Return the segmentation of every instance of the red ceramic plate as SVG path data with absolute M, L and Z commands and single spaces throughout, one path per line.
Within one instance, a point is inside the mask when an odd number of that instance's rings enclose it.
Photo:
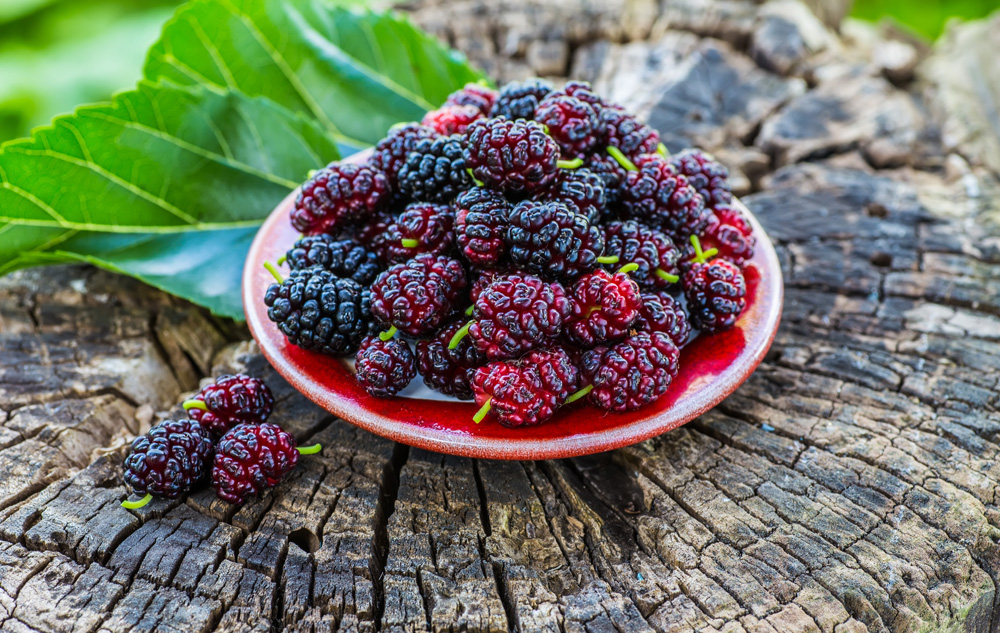
M 756 253 L 746 272 L 748 305 L 733 329 L 716 335 L 697 337 L 682 350 L 680 372 L 663 398 L 637 411 L 611 414 L 587 404 L 585 399 L 563 408 L 553 419 L 536 427 L 506 428 L 489 416 L 478 425 L 472 419 L 478 408 L 474 403 L 416 397 L 377 398 L 369 395 L 357 385 L 350 366 L 341 360 L 293 347 L 268 319 L 262 297 L 274 278 L 261 266 L 264 261 L 275 262 L 299 236 L 288 220 L 294 197 L 294 192 L 273 211 L 261 228 L 250 249 L 243 276 L 243 300 L 248 324 L 265 357 L 295 388 L 328 411 L 364 429 L 402 443 L 444 453 L 488 459 L 537 459 L 560 458 L 599 452 L 636 443 L 678 427 L 718 404 L 750 376 L 769 349 L 779 324 L 783 297 L 783 282 L 775 250 L 757 221 L 741 203 L 733 201 L 749 217 L 757 239 Z

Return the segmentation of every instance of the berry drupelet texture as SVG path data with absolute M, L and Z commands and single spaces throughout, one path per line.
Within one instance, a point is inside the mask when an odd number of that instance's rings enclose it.
M 546 282 L 536 276 L 517 274 L 497 276 L 476 298 L 469 334 L 479 351 L 492 361 L 516 357 L 530 350 L 551 344 L 561 332 L 565 321 L 572 311 L 565 291 L 560 284 Z
M 385 237 L 385 257 L 391 262 L 402 262 L 421 254 L 441 255 L 451 252 L 455 248 L 454 215 L 452 209 L 447 205 L 428 203 L 411 203 L 387 229 Z
M 398 192 L 399 186 L 398 175 L 406 161 L 409 152 L 414 150 L 417 144 L 423 140 L 434 140 L 440 136 L 434 129 L 415 123 L 410 123 L 390 129 L 389 134 L 375 146 L 371 161 L 372 165 L 384 173 L 391 187 Z
M 273 410 L 274 400 L 272 392 L 262 380 L 245 375 L 222 375 L 212 384 L 205 387 L 191 399 L 183 403 L 189 418 L 196 421 L 218 438 L 231 428 L 239 424 L 255 424 L 265 422 Z
M 439 392 L 463 400 L 472 399 L 473 394 L 468 375 L 468 370 L 476 368 L 485 363 L 485 356 L 476 348 L 471 337 L 463 337 L 454 348 L 449 348 L 449 343 L 464 326 L 464 320 L 458 320 L 446 325 L 431 338 L 419 341 L 416 346 L 416 355 L 418 370 L 426 386 Z
M 674 287 L 679 283 L 681 273 L 678 263 L 681 252 L 670 238 L 663 232 L 634 221 L 610 222 L 604 228 L 605 247 L 604 252 L 606 256 L 618 256 L 617 262 L 607 266 L 619 268 L 628 263 L 637 264 L 638 268 L 629 275 L 644 289 L 665 289 Z
M 394 338 L 384 341 L 378 336 L 370 336 L 362 342 L 357 353 L 355 366 L 357 382 L 371 395 L 382 397 L 394 396 L 406 387 L 416 375 L 416 360 L 408 344 L 399 338 Z
M 447 105 L 441 108 L 427 112 L 422 120 L 422 125 L 432 128 L 438 133 L 446 136 L 465 132 L 470 123 L 478 119 L 483 118 L 483 114 L 477 107 L 469 105 Z
M 613 346 L 597 348 L 585 353 L 581 359 L 580 366 L 583 382 L 590 385 L 589 401 L 600 408 L 612 411 L 624 411 L 635 410 L 656 400 L 663 395 L 678 372 L 680 352 L 669 335 L 661 332 L 640 332 Z
M 335 234 L 348 225 L 360 222 L 372 216 L 388 202 L 391 192 L 389 182 L 384 173 L 372 166 L 346 163 L 333 163 L 315 174 L 303 184 L 291 214 L 291 222 L 294 228 L 307 235 L 323 233 Z
M 471 124 L 467 130 L 466 161 L 476 179 L 488 187 L 509 194 L 530 194 L 547 186 L 555 179 L 559 168 L 559 147 L 553 139 L 546 134 L 542 126 L 534 121 L 512 120 L 502 117 L 491 119 L 480 119 Z
M 498 91 L 479 83 L 467 83 L 463 88 L 456 91 L 449 95 L 446 100 L 446 105 L 467 106 L 475 106 L 484 116 L 489 116 L 491 111 L 499 96 Z
M 427 202 L 448 203 L 461 192 L 473 186 L 473 181 L 468 172 L 464 148 L 464 136 L 456 134 L 418 141 L 408 155 L 398 175 L 399 188 L 402 193 L 417 202 Z
M 565 325 L 565 336 L 574 345 L 587 348 L 624 338 L 639 318 L 642 302 L 638 285 L 624 271 L 613 274 L 600 269 L 580 278 L 572 287 L 569 294 L 572 312 Z
M 566 352 L 558 348 L 550 350 L 537 350 L 516 361 L 491 363 L 476 370 L 472 379 L 472 386 L 477 404 L 481 405 L 480 413 L 475 418 L 477 423 L 485 412 L 492 414 L 505 426 L 514 427 L 539 424 L 551 418 L 557 409 L 578 384 L 579 373 Z
M 219 440 L 211 473 L 213 486 L 219 498 L 234 504 L 241 504 L 247 499 L 280 482 L 297 464 L 299 457 L 294 436 L 274 424 L 266 423 L 258 425 L 240 425 L 230 430 Z
M 677 243 L 686 243 L 690 235 L 700 235 L 711 221 L 711 211 L 705 208 L 703 199 L 684 177 L 677 172 L 663 157 L 657 154 L 646 154 L 635 160 L 636 171 L 628 171 L 621 192 L 621 208 L 627 217 L 659 227 Z
M 637 330 L 651 332 L 661 332 L 667 334 L 679 348 L 683 348 L 687 343 L 690 337 L 692 329 L 687 314 L 679 301 L 666 292 L 650 292 L 641 294 L 642 304 L 640 308 L 640 317 L 635 325 Z
M 129 454 L 124 463 L 124 482 L 136 493 L 172 499 L 188 491 L 206 476 L 211 465 L 213 446 L 211 433 L 194 420 L 167 420 L 155 426 L 144 435 L 133 440 Z
M 298 240 L 286 254 L 286 261 L 292 270 L 306 269 L 316 266 L 329 271 L 338 277 L 351 279 L 363 286 L 369 286 L 382 269 L 377 251 L 369 249 L 350 239 L 336 239 L 329 235 L 308 236 Z
M 728 204 L 732 199 L 731 187 L 728 180 L 729 174 L 728 169 L 706 152 L 696 149 L 686 149 L 670 157 L 669 161 L 680 174 L 684 175 L 703 198 L 707 207 L 714 209 L 717 205 Z
M 553 88 L 551 84 L 538 78 L 532 78 L 521 82 L 511 82 L 502 87 L 496 100 L 490 112 L 491 117 L 503 116 L 510 120 L 521 119 L 530 119 L 541 101 L 552 92 Z
M 608 201 L 606 179 L 587 169 L 581 168 L 572 170 L 560 170 L 559 174 L 553 184 L 548 187 L 536 196 L 536 200 L 550 202 L 560 202 L 574 206 L 577 212 L 585 216 L 591 224 L 597 224 L 603 221 L 607 213 Z
M 735 207 L 725 204 L 719 204 L 714 211 L 714 219 L 705 230 L 702 242 L 705 248 L 714 248 L 718 250 L 718 257 L 729 261 L 742 268 L 753 255 L 756 241 L 753 235 L 753 229 L 746 217 Z M 685 250 L 685 255 L 693 255 L 693 249 Z
M 385 264 L 386 260 L 386 237 L 389 226 L 395 222 L 395 216 L 388 213 L 379 213 L 362 226 L 352 228 L 345 233 L 344 237 L 350 239 L 356 243 L 364 245 L 376 254 L 380 263 Z
M 508 223 L 506 242 L 511 260 L 517 268 L 551 279 L 572 280 L 596 268 L 604 249 L 604 237 L 599 227 L 591 225 L 585 216 L 576 212 L 576 208 L 560 202 L 540 202 L 529 200 L 520 203 L 512 209 Z
M 280 284 L 272 284 L 265 293 L 264 301 L 268 308 L 268 316 L 288 338 L 289 342 L 301 348 L 335 356 L 353 353 L 362 339 L 374 330 L 375 324 L 371 315 L 369 292 L 355 281 L 338 277 L 332 272 L 316 268 L 292 271 Z
M 540 103 L 534 114 L 534 120 L 548 128 L 548 134 L 558 143 L 562 158 L 583 157 L 604 140 L 599 115 L 591 105 L 586 102 L 563 93 L 552 93 Z
M 620 107 L 614 106 L 603 106 L 600 112 L 603 142 L 609 147 L 617 148 L 620 152 L 634 161 L 638 156 L 655 152 L 660 142 L 659 134 L 651 127 L 643 123 Z
M 455 233 L 458 246 L 464 256 L 472 265 L 482 267 L 494 267 L 500 263 L 506 252 L 505 238 L 510 210 L 510 204 L 502 194 L 480 187 L 475 187 L 457 196 L 454 205 L 457 211 Z
M 692 324 L 703 332 L 712 333 L 731 328 L 746 306 L 746 286 L 744 278 L 738 266 L 724 259 L 717 258 L 704 262 L 695 262 L 683 277 L 683 287 Z
M 454 304 L 466 286 L 466 277 L 462 265 L 456 260 L 442 256 L 420 255 L 404 263 L 397 264 L 380 274 L 371 288 L 371 310 L 375 317 L 387 328 L 394 328 L 413 336 L 420 336 L 433 331 L 450 315 Z

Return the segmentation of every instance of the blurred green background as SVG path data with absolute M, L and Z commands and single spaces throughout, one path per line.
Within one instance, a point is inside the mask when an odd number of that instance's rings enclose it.
M 116 90 L 131 87 L 140 76 L 146 49 L 156 40 L 161 24 L 168 19 L 181 0 L 0 0 L 0 142 L 27 135 L 31 128 L 47 123 L 54 115 L 70 112 L 79 104 L 105 100 Z M 1000 0 L 855 0 L 852 16 L 874 21 L 889 17 L 929 40 L 935 39 L 941 32 L 946 21 L 952 17 L 967 19 L 981 17 L 1000 7 Z

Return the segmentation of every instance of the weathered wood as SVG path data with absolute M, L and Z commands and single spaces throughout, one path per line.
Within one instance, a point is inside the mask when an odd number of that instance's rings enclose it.
M 636 446 L 586 458 L 534 463 L 479 461 L 441 456 L 388 442 L 326 415 L 273 374 L 243 330 L 130 280 L 79 266 L 22 272 L 0 280 L 0 631 L 663 631 L 768 632 L 953 631 L 1000 632 L 1000 412 L 1000 226 L 990 100 L 969 100 L 968 85 L 991 87 L 996 68 L 984 63 L 997 22 L 961 27 L 914 69 L 924 50 L 855 24 L 840 25 L 842 2 L 818 18 L 794 0 L 749 0 L 421 2 L 408 5 L 416 20 L 453 43 L 502 80 L 532 74 L 581 76 L 636 109 L 661 131 L 672 149 L 699 143 L 731 164 L 735 185 L 777 244 L 788 289 L 782 327 L 765 363 L 732 397 L 688 426 Z M 203 376 L 245 370 L 267 379 L 279 400 L 273 417 L 303 441 L 324 443 L 282 486 L 236 509 L 207 491 L 128 513 L 117 505 L 126 492 L 118 477 L 128 440 L 158 419 L 181 413 L 176 404 Z

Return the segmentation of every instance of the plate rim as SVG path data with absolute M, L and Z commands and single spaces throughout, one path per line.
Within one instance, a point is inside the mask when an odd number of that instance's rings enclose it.
M 757 239 L 753 261 L 765 264 L 762 268 L 775 273 L 766 276 L 761 272 L 756 296 L 772 298 L 764 302 L 766 311 L 758 322 L 768 329 L 765 337 L 747 340 L 747 345 L 712 383 L 711 390 L 705 387 L 676 403 L 670 408 L 618 427 L 552 439 L 525 438 L 518 440 L 470 436 L 431 427 L 419 427 L 361 408 L 368 415 L 358 415 L 357 406 L 345 400 L 329 396 L 335 393 L 298 371 L 274 343 L 273 338 L 263 335 L 263 328 L 271 326 L 253 281 L 272 230 L 278 222 L 287 222 L 287 212 L 298 193 L 298 187 L 277 205 L 258 230 L 250 247 L 241 278 L 241 292 L 247 325 L 261 352 L 276 371 L 298 391 L 325 410 L 347 422 L 380 436 L 412 446 L 447 454 L 478 458 L 515 460 L 562 458 L 597 453 L 641 442 L 681 426 L 713 408 L 737 389 L 758 367 L 771 347 L 780 324 L 784 297 L 784 284 L 779 261 L 772 242 L 750 210 L 735 195 L 732 203 L 745 213 Z M 354 160 L 362 160 L 368 151 L 349 157 Z M 473 402 L 465 402 L 470 408 L 470 415 L 477 407 Z M 596 415 L 607 413 L 591 407 Z

